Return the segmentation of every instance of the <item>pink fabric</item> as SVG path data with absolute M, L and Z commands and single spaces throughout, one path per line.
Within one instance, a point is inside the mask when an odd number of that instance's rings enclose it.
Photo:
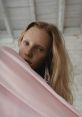
M 4 47 L 0 49 L 0 117 L 81 117 L 77 111 L 69 104 L 63 99 L 54 92 L 49 86 L 38 74 L 34 72 L 26 62 L 13 50 L 7 47 Z

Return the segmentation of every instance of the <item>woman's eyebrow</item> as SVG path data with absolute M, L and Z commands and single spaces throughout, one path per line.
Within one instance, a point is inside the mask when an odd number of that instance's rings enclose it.
M 44 46 L 39 44 L 37 44 L 35 45 L 43 49 L 44 49 L 48 48 Z
M 29 41 L 26 39 L 22 39 L 27 42 Z

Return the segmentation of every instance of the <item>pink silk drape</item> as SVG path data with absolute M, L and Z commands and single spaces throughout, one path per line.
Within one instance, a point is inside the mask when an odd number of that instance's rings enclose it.
M 38 74 L 34 72 L 26 62 L 12 49 L 7 47 L 2 47 L 0 50 L 0 117 L 82 117 L 74 108 L 74 107 L 69 104 L 63 99 L 54 92 L 49 86 Z

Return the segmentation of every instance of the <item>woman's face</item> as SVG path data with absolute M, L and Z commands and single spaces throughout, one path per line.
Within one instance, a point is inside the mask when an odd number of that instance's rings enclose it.
M 39 29 L 39 28 L 35 26 L 31 28 L 25 33 L 25 34 L 21 42 L 20 41 L 19 50 L 19 55 L 27 62 L 28 62 L 29 65 L 34 69 L 36 69 L 40 67 L 40 66 L 45 60 L 48 53 L 49 45 L 49 38 L 47 33 L 43 29 Z

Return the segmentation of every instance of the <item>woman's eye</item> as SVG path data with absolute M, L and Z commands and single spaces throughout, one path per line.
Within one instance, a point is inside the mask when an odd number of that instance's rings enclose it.
M 38 53 L 39 52 L 43 52 L 45 50 L 42 48 L 37 48 Z
M 25 41 L 24 43 L 27 47 L 29 44 L 29 42 Z

